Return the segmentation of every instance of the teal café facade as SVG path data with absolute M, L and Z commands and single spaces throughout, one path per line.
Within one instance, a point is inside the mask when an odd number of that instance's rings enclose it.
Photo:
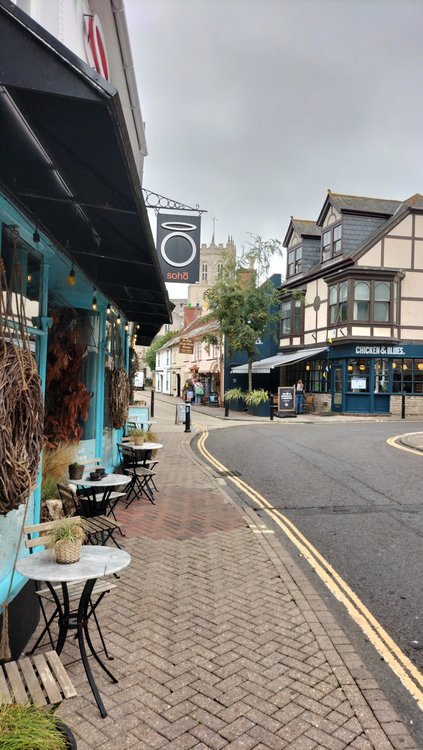
M 117 444 L 121 433 L 111 425 L 108 403 L 108 391 L 112 369 L 120 365 L 128 369 L 130 344 L 149 344 L 163 324 L 171 322 L 171 306 L 161 274 L 119 96 L 116 89 L 8 0 L 0 0 L 0 34 L 2 41 L 0 56 L 0 254 L 8 282 L 16 257 L 22 269 L 23 305 L 26 329 L 39 373 L 44 400 L 49 398 L 46 375 L 53 314 L 67 316 L 77 322 L 79 342 L 84 352 L 82 379 L 90 398 L 87 419 L 81 423 L 82 435 L 77 447 L 80 459 L 99 457 L 109 469 L 117 465 Z M 20 534 L 25 506 L 20 507 L 0 516 L 0 607 L 8 603 L 12 656 L 18 656 L 39 619 L 30 584 L 14 570 L 14 556 L 27 554 Z M 26 523 L 37 523 L 40 517 L 41 476 L 29 500 Z

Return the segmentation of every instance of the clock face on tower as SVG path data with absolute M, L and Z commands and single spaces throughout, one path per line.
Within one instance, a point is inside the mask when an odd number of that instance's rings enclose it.
M 157 245 L 160 264 L 164 274 L 164 280 L 168 282 L 193 283 L 199 280 L 199 266 L 200 216 L 192 216 L 182 217 L 178 215 L 159 213 L 157 219 Z

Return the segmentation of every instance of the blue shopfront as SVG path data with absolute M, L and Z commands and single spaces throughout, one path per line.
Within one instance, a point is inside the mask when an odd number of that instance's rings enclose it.
M 344 346 L 329 346 L 328 359 L 331 387 L 332 411 L 353 414 L 388 414 L 392 411 L 391 402 L 393 396 L 423 396 L 423 344 L 381 344 L 356 343 Z

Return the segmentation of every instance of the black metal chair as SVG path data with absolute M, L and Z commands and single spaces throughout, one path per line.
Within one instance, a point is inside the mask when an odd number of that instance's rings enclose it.
M 121 533 L 121 528 L 118 522 L 112 520 L 108 515 L 98 515 L 91 517 L 87 517 L 84 512 L 77 494 L 69 487 L 58 483 L 57 486 L 59 495 L 62 502 L 66 504 L 68 508 L 73 508 L 76 515 L 83 516 L 85 521 L 85 529 L 87 536 L 87 540 L 89 544 L 100 544 L 105 545 L 109 539 L 120 549 L 122 549 L 113 535 L 117 532 Z
M 154 480 L 154 472 L 140 463 L 135 449 L 125 444 L 118 444 L 118 448 L 120 457 L 121 471 L 125 474 L 131 477 L 127 493 L 127 508 L 135 499 L 139 499 L 144 495 L 154 505 L 154 497 L 151 485 Z

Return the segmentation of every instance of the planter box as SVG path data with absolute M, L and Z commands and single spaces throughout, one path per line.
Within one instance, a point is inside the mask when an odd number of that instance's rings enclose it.
M 268 400 L 263 402 L 257 406 L 248 406 L 248 413 L 255 416 L 270 417 L 270 401 Z

